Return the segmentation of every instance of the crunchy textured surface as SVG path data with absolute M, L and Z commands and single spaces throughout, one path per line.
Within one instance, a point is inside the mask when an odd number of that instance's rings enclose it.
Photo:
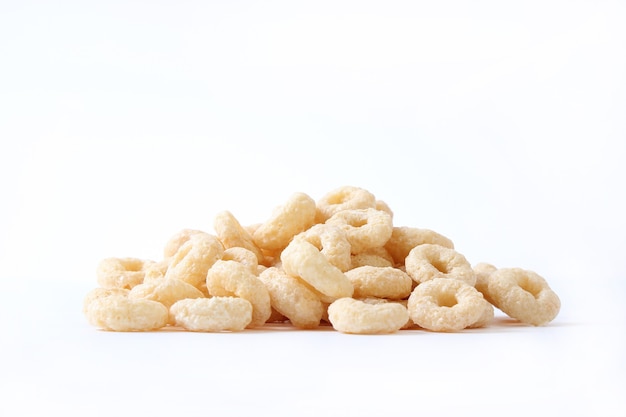
M 358 254 L 351 255 L 351 269 L 366 265 L 382 267 L 393 267 L 394 263 L 393 259 L 383 246 L 371 248 Z
M 252 318 L 253 307 L 251 303 L 245 299 L 234 297 L 213 297 L 211 298 L 183 299 L 177 302 L 170 307 L 170 314 L 174 324 L 188 330 L 201 332 L 242 331 L 248 326 Z
M 437 244 L 454 250 L 454 245 L 452 241 L 446 237 L 432 230 L 412 227 L 394 227 L 391 236 L 384 246 L 392 256 L 395 263 L 399 265 L 404 265 L 405 259 L 411 250 L 415 247 L 424 244 Z
M 252 252 L 257 258 L 257 263 L 261 263 L 265 260 L 263 254 L 260 248 L 254 243 L 252 235 L 247 229 L 243 227 L 231 212 L 227 211 L 222 211 L 217 214 L 214 219 L 213 226 L 217 236 L 223 244 L 226 249 L 237 247 L 242 247 Z
M 359 209 L 344 210 L 337 212 L 326 221 L 326 223 L 340 227 L 346 232 L 347 238 L 351 246 L 351 254 L 357 254 L 367 250 L 385 245 L 392 234 L 393 226 L 391 217 L 388 213 L 371 208 Z
M 218 238 L 207 233 L 192 234 L 188 240 L 181 245 L 177 251 L 171 258 L 170 264 L 165 275 L 165 279 L 178 279 L 186 282 L 198 288 L 205 280 L 207 272 L 213 264 L 223 256 L 224 248 Z
M 299 328 L 309 329 L 319 326 L 320 321 L 324 313 L 324 307 L 322 303 L 315 293 L 297 279 L 274 267 L 270 267 L 262 272 L 259 277 L 269 291 L 272 307 L 290 320 L 293 325 Z
M 366 265 L 349 270 L 345 274 L 351 282 L 354 288 L 354 292 L 353 296 L 356 298 L 367 297 L 374 297 L 392 299 L 402 299 L 408 297 L 412 290 L 412 279 L 404 272 L 398 269 L 391 267 L 378 267 Z
M 258 260 L 257 256 L 251 251 L 245 248 L 241 247 L 230 247 L 223 252 L 222 260 L 230 260 L 238 262 L 244 265 L 249 268 L 254 275 L 258 275 L 259 271 L 259 267 Z
M 497 267 L 488 263 L 482 262 L 472 266 L 476 277 L 475 288 L 480 292 L 481 292 L 486 300 L 493 304 L 493 300 L 490 295 L 488 286 L 491 275 L 497 270 Z
M 393 333 L 405 326 L 409 318 L 407 310 L 402 304 L 396 303 L 371 303 L 351 298 L 340 298 L 328 306 L 328 318 L 335 329 L 343 333 L 364 334 L 370 334 Z
M 376 208 L 377 204 L 376 197 L 370 192 L 362 188 L 351 186 L 342 186 L 330 191 L 320 198 L 316 203 L 317 207 L 316 222 L 323 223 L 333 215 L 339 211 L 357 209 Z M 384 208 L 381 203 L 381 208 Z
M 537 326 L 546 324 L 554 319 L 560 310 L 560 299 L 550 287 L 544 278 L 534 272 L 518 268 L 499 268 L 490 275 L 488 286 L 488 291 L 495 306 L 511 317 L 524 323 Z
M 163 280 L 140 284 L 134 287 L 127 295 L 131 298 L 138 298 L 156 301 L 161 303 L 168 308 L 177 301 L 188 298 L 200 298 L 205 296 L 199 289 L 188 283 L 177 279 L 163 279 Z
M 332 264 L 342 271 L 350 270 L 351 264 L 351 246 L 344 230 L 336 226 L 328 224 L 317 224 L 298 235 L 294 238 L 303 239 L 314 245 L 328 260 Z
M 128 289 L 116 288 L 103 288 L 99 287 L 93 289 L 87 293 L 83 301 L 83 306 L 82 311 L 86 316 L 89 305 L 96 299 L 103 298 L 112 295 L 128 296 L 129 291 Z
M 163 327 L 167 324 L 168 318 L 168 310 L 163 304 L 151 300 L 130 298 L 124 295 L 119 295 L 116 294 L 94 299 L 87 307 L 86 316 L 90 324 L 105 330 L 118 331 L 146 331 L 155 330 Z
M 147 268 L 151 265 L 156 263 L 153 261 L 130 257 L 122 258 L 111 257 L 101 260 L 97 267 L 96 271 L 97 281 L 100 286 L 104 288 L 122 288 L 129 289 L 143 282 Z
M 422 283 L 437 278 L 450 278 L 460 280 L 465 282 L 472 286 L 476 283 L 476 278 L 473 270 L 470 264 L 464 256 L 453 249 L 434 244 L 422 244 L 412 249 L 407 256 L 405 265 L 407 273 L 418 283 Z
M 239 262 L 219 260 L 210 268 L 206 276 L 206 285 L 209 293 L 213 296 L 235 296 L 245 299 L 250 302 L 253 308 L 251 320 L 248 327 L 254 327 L 261 326 L 267 321 L 271 314 L 271 304 L 269 292 L 265 286 L 256 275 L 251 272 L 249 268 Z
M 169 258 L 175 255 L 182 245 L 190 239 L 192 235 L 203 234 L 207 233 L 200 230 L 186 228 L 180 230 L 176 233 L 170 237 L 164 246 L 163 251 L 163 255 L 165 259 Z

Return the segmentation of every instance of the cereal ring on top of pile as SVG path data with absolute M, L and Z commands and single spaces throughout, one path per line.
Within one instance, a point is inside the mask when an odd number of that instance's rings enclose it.
M 251 251 L 245 248 L 241 247 L 232 247 L 225 250 L 222 257 L 222 260 L 229 260 L 236 261 L 248 267 L 254 275 L 258 275 L 259 271 L 259 267 L 258 260 L 257 256 Z
M 294 238 L 303 239 L 314 245 L 328 260 L 331 264 L 335 266 L 343 272 L 351 268 L 351 246 L 344 230 L 336 226 L 325 224 L 317 224 L 298 235 Z
M 413 281 L 406 273 L 398 269 L 391 267 L 378 267 L 366 265 L 349 270 L 345 274 L 353 285 L 354 289 L 353 297 L 357 298 L 368 297 L 373 297 L 399 300 L 407 297 L 411 294 Z
M 451 278 L 463 281 L 472 286 L 476 283 L 476 278 L 473 269 L 465 257 L 453 249 L 447 248 L 443 246 L 434 244 L 422 244 L 412 249 L 407 256 L 405 262 L 406 271 L 412 279 L 418 283 L 422 283 L 437 278 Z
M 285 273 L 281 270 L 275 267 L 270 267 L 262 272 L 258 278 L 264 283 L 268 290 L 270 295 L 272 307 L 284 316 L 289 319 L 294 326 L 299 328 L 308 329 L 318 327 L 324 312 L 324 306 L 316 294 L 299 280 Z
M 546 280 L 535 272 L 518 268 L 499 268 L 489 276 L 488 289 L 489 294 L 495 306 L 511 317 L 527 324 L 538 326 L 546 324 L 554 319 L 560 310 L 561 303 L 559 297 L 549 286 Z
M 385 244 L 385 248 L 392 257 L 397 265 L 403 265 L 408 254 L 416 246 L 424 244 L 437 244 L 454 250 L 454 245 L 452 241 L 446 237 L 438 233 L 428 229 L 409 227 L 393 227 L 391 236 Z
M 309 195 L 302 193 L 293 193 L 285 204 L 274 209 L 270 218 L 259 226 L 254 232 L 253 237 L 254 242 L 260 249 L 273 251 L 283 249 L 295 235 L 306 230 L 312 226 L 315 220 L 316 206 L 315 202 Z
M 206 285 L 209 292 L 213 296 L 236 296 L 247 300 L 251 303 L 253 308 L 251 320 L 248 327 L 262 326 L 271 315 L 271 304 L 269 292 L 265 286 L 256 275 L 252 273 L 248 267 L 236 261 L 231 261 L 219 260 L 210 268 L 206 276 Z
M 351 254 L 357 254 L 370 249 L 382 246 L 388 241 L 392 234 L 393 227 L 391 217 L 388 213 L 371 208 L 363 209 L 343 210 L 336 213 L 327 220 L 326 224 L 334 225 L 340 227 L 346 232 L 347 238 L 351 246 Z
M 351 186 L 343 186 L 330 191 L 317 201 L 317 207 L 316 222 L 323 223 L 339 211 L 357 209 L 376 208 L 377 204 L 376 197 L 370 192 L 362 188 Z M 384 207 L 381 203 L 380 208 Z
M 122 258 L 111 257 L 101 260 L 97 267 L 96 271 L 97 281 L 100 286 L 104 288 L 122 288 L 129 289 L 143 282 L 145 275 L 146 269 L 155 263 L 154 261 L 130 257 Z
M 226 250 L 233 247 L 242 247 L 252 252 L 257 258 L 257 262 L 261 263 L 265 260 L 262 251 L 254 242 L 252 235 L 247 229 L 243 227 L 231 212 L 227 211 L 222 211 L 215 216 L 213 225 L 217 236 L 223 244 Z
M 87 308 L 86 316 L 89 323 L 104 330 L 119 331 L 146 331 L 155 330 L 163 327 L 167 324 L 169 312 L 167 308 L 162 304 L 155 301 L 143 299 L 133 299 L 123 295 L 113 294 L 111 295 L 97 298 L 90 302 Z
M 209 298 L 184 299 L 177 302 L 170 307 L 170 314 L 174 324 L 188 330 L 201 332 L 242 331 L 248 326 L 252 319 L 253 308 L 251 303 L 243 298 L 231 297 L 222 297 L 218 296 Z
M 426 329 L 439 332 L 454 332 L 472 326 L 484 318 L 487 302 L 476 289 L 465 282 L 455 279 L 435 278 L 418 285 L 409 296 L 407 306 L 411 318 L 415 324 Z
M 193 298 L 200 298 L 205 296 L 199 289 L 188 283 L 177 279 L 163 279 L 163 280 L 140 284 L 134 287 L 128 294 L 129 298 L 145 299 L 159 302 L 168 308 L 176 302 L 182 299 Z
M 476 278 L 475 288 L 480 292 L 481 292 L 486 300 L 493 304 L 493 300 L 489 294 L 488 286 L 490 277 L 497 269 L 493 264 L 482 262 L 473 266 L 473 268 Z
M 223 245 L 216 236 L 204 232 L 191 235 L 188 240 L 183 243 L 172 257 L 167 271 L 165 275 L 165 279 L 178 279 L 199 288 L 205 280 L 207 272 L 214 263 L 222 258 L 224 251 Z
M 285 272 L 291 276 L 300 278 L 321 293 L 332 300 L 344 297 L 351 297 L 353 293 L 353 287 L 350 281 L 343 272 L 329 262 L 327 258 L 313 245 L 304 239 L 293 239 L 281 254 L 282 266 Z
M 404 327 L 409 319 L 408 311 L 402 304 L 396 303 L 370 303 L 348 297 L 337 299 L 328 308 L 328 318 L 334 328 L 342 333 L 361 334 L 372 334 L 393 333 Z
M 381 267 L 393 267 L 394 263 L 393 259 L 384 247 L 376 247 L 357 254 L 351 255 L 351 269 L 367 265 Z
M 375 210 L 383 211 L 390 215 L 390 216 L 393 220 L 393 217 L 394 213 L 386 202 L 382 200 L 376 200 L 375 206 L 373 208 L 377 209 Z

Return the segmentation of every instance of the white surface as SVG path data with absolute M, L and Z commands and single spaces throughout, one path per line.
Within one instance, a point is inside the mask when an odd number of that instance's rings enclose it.
M 3 330 L 0 334 L 0 415 L 208 415 L 379 415 L 406 412 L 410 415 L 519 415 L 622 416 L 626 413 L 625 312 L 625 242 L 626 72 L 626 10 L 621 2 L 436 2 L 230 2 L 63 2 L 3 2 L 0 7 L 0 250 Z M 489 329 L 451 334 L 412 332 L 389 336 L 353 337 L 326 330 L 303 332 L 276 329 L 230 334 L 117 334 L 97 331 L 86 324 L 80 312 L 83 295 L 95 285 L 94 265 L 109 255 L 159 258 L 164 240 L 183 227 L 210 229 L 214 214 L 227 208 L 245 224 L 260 222 L 292 192 L 303 191 L 316 198 L 345 183 L 367 188 L 395 210 L 395 224 L 429 228 L 448 236 L 472 263 L 483 261 L 535 270 L 546 278 L 562 299 L 562 313 L 546 328 L 515 326 L 501 317 Z

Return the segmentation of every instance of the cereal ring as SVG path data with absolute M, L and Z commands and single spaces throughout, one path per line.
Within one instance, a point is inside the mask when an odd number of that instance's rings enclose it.
M 206 233 L 195 234 L 190 236 L 189 240 L 182 244 L 176 253 L 171 257 L 171 261 L 168 269 L 165 275 L 165 279 L 178 279 L 186 282 L 198 288 L 205 281 L 207 272 L 216 261 L 222 258 L 224 250 L 223 246 L 217 237 Z
M 339 211 L 357 209 L 375 208 L 377 203 L 374 195 L 365 189 L 351 186 L 344 186 L 333 190 L 324 195 L 317 203 L 316 223 L 323 223 Z
M 257 263 L 262 263 L 264 259 L 261 249 L 254 243 L 252 234 L 245 229 L 234 216 L 233 214 L 228 211 L 222 211 L 215 216 L 213 225 L 217 236 L 223 244 L 226 249 L 234 247 L 242 247 L 252 252 L 257 258 Z
M 367 297 L 372 297 L 392 299 L 402 299 L 407 297 L 411 294 L 412 288 L 412 279 L 404 271 L 391 267 L 362 266 L 349 270 L 345 274 L 354 286 L 354 298 Z
M 256 255 L 251 251 L 245 248 L 241 247 L 232 247 L 225 250 L 222 257 L 222 260 L 231 260 L 236 261 L 248 267 L 254 275 L 258 275 L 259 269 L 258 259 Z
M 484 263 L 479 263 L 473 266 L 473 268 L 476 278 L 475 288 L 482 293 L 484 298 L 488 301 L 493 304 L 493 300 L 489 294 L 488 285 L 491 274 L 497 270 L 495 266 L 491 264 L 482 262 Z
M 166 258 L 166 259 L 156 262 L 148 264 L 145 268 L 145 273 L 143 283 L 163 280 L 169 266 L 170 258 Z
M 206 332 L 214 332 L 229 331 L 234 332 L 244 330 L 252 320 L 253 308 L 251 303 L 243 298 L 231 297 L 214 297 L 210 298 L 183 299 L 177 302 L 170 307 L 170 314 L 175 325 L 191 331 Z
M 209 269 L 206 278 L 207 289 L 212 296 L 235 296 L 248 300 L 252 305 L 253 309 L 252 314 L 252 318 L 248 326 L 251 327 L 262 326 L 271 315 L 271 304 L 269 292 L 263 283 L 251 272 L 249 268 L 239 262 L 219 260 Z
M 334 328 L 342 333 L 363 334 L 371 334 L 392 333 L 398 331 L 407 323 L 409 316 L 407 309 L 402 305 L 398 303 L 368 303 L 347 297 L 334 301 L 328 308 L 328 318 Z
M 381 267 L 393 267 L 394 263 L 391 256 L 384 247 L 378 247 L 376 248 L 372 248 L 360 253 L 351 256 L 351 269 L 367 265 Z
M 123 295 L 111 295 L 94 299 L 89 305 L 87 309 L 86 316 L 90 324 L 105 330 L 118 331 L 146 331 L 155 330 L 163 327 L 167 324 L 168 318 L 168 309 L 162 304 L 156 301 L 141 299 L 133 299 Z
M 197 288 L 190 284 L 180 280 L 174 279 L 164 279 L 160 281 L 154 281 L 149 283 L 145 283 L 135 286 L 128 294 L 128 298 L 145 299 L 160 302 L 168 308 L 176 302 L 183 299 L 190 298 L 201 298 L 205 295 Z
M 351 268 L 351 246 L 344 231 L 340 228 L 336 226 L 325 224 L 316 224 L 307 230 L 297 235 L 296 238 L 302 238 L 315 246 L 328 260 L 331 264 L 335 266 L 343 272 Z
M 344 210 L 336 213 L 326 221 L 326 224 L 336 225 L 345 231 L 351 246 L 351 253 L 356 254 L 372 248 L 383 246 L 391 236 L 393 228 L 391 216 L 388 213 L 371 208 L 365 209 Z
M 318 327 L 321 319 L 324 313 L 324 307 L 322 303 L 315 293 L 297 279 L 274 267 L 270 267 L 264 271 L 259 275 L 259 279 L 264 283 L 268 290 L 270 295 L 272 307 L 290 320 L 293 325 L 299 328 L 308 329 Z
M 301 239 L 294 239 L 284 250 L 281 254 L 282 267 L 286 273 L 294 277 L 299 277 L 321 293 L 327 296 L 333 300 L 338 298 L 347 297 L 351 297 L 353 293 L 353 286 L 343 272 L 329 262 L 327 258 L 313 245 L 305 240 Z
M 143 282 L 146 269 L 154 263 L 154 261 L 128 257 L 126 258 L 120 258 L 111 257 L 102 260 L 96 268 L 97 281 L 102 288 L 122 288 L 129 289 Z
M 418 285 L 409 296 L 407 307 L 411 318 L 415 324 L 426 329 L 439 332 L 452 332 L 464 329 L 478 322 L 482 317 L 485 311 L 485 301 L 481 294 L 475 288 L 460 280 L 441 278 L 435 278 Z
M 393 212 L 387 203 L 381 200 L 376 200 L 375 206 L 374 207 L 376 210 L 383 211 L 390 215 L 390 216 L 393 220 L 393 218 L 394 213 Z
M 287 246 L 290 240 L 297 234 L 309 228 L 314 224 L 316 208 L 315 201 L 310 197 L 303 193 L 294 193 L 284 205 L 275 208 L 269 220 L 259 226 L 255 231 L 253 235 L 254 243 L 260 248 L 266 250 L 279 250 Z
M 453 249 L 434 244 L 422 244 L 412 249 L 407 256 L 405 262 L 406 270 L 410 277 L 418 283 L 422 283 L 435 278 L 451 278 L 463 281 L 472 286 L 476 283 L 476 278 L 473 270 L 471 266 L 464 256 Z
M 167 259 L 175 255 L 182 245 L 190 239 L 192 235 L 203 234 L 207 233 L 196 229 L 182 229 L 172 236 L 170 238 L 166 243 L 163 250 L 163 254 L 165 259 Z
M 452 241 L 446 237 L 429 229 L 424 229 L 409 227 L 394 227 L 392 231 L 392 235 L 386 243 L 385 247 L 397 265 L 403 265 L 408 254 L 416 246 L 424 244 L 437 244 L 454 250 L 454 245 Z
M 129 289 L 115 288 L 96 288 L 87 293 L 84 299 L 83 304 L 82 312 L 86 315 L 90 304 L 96 299 L 103 298 L 108 296 L 115 295 L 127 296 L 129 292 Z
M 485 299 L 483 303 L 483 311 L 477 321 L 469 325 L 468 328 L 478 328 L 485 327 L 493 320 L 494 316 L 494 308 L 492 304 Z
M 499 268 L 489 276 L 488 291 L 496 307 L 512 318 L 516 319 L 524 323 L 538 326 L 546 324 L 554 319 L 560 310 L 561 303 L 559 298 L 549 286 L 545 279 L 534 272 L 518 268 Z

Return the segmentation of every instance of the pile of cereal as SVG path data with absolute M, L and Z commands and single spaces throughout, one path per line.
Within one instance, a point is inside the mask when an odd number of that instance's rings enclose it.
M 342 333 L 383 334 L 408 329 L 424 329 L 437 332 L 451 332 L 487 326 L 494 317 L 494 307 L 520 322 L 536 326 L 548 324 L 560 311 L 560 300 L 542 277 L 531 271 L 518 268 L 499 268 L 487 263 L 471 265 L 447 237 L 428 229 L 393 225 L 393 214 L 388 205 L 360 187 L 344 186 L 331 191 L 317 201 L 303 193 L 295 193 L 263 223 L 243 227 L 229 210 L 217 214 L 214 220 L 214 234 L 199 230 L 183 229 L 165 242 L 162 259 L 158 261 L 133 258 L 108 258 L 101 261 L 96 270 L 98 286 L 85 297 L 83 311 L 90 324 L 102 329 L 114 331 L 149 331 L 171 326 L 185 330 L 203 332 L 239 331 L 265 326 L 269 323 L 287 323 L 298 329 L 312 329 L 328 324 Z

